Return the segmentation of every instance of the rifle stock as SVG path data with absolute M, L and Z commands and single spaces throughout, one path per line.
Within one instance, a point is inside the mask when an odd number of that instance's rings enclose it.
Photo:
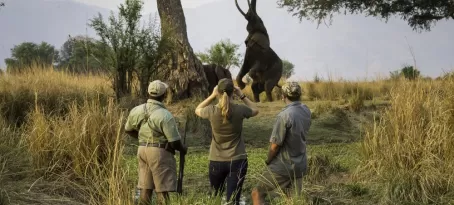
M 179 174 L 177 184 L 177 193 L 181 195 L 183 190 L 182 189 L 183 183 L 184 169 L 185 159 L 185 155 L 180 152 L 179 172 Z M 187 133 L 188 117 L 185 122 L 184 131 L 182 138 L 183 142 L 184 146 L 185 145 L 186 135 Z

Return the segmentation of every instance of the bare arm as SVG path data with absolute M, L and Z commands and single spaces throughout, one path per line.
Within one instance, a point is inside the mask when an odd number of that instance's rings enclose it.
M 264 162 L 268 165 L 277 155 L 279 151 L 280 147 L 280 146 L 274 143 L 271 143 L 269 151 L 267 156 L 267 160 Z
M 216 94 L 214 93 L 217 89 L 217 85 L 214 89 L 214 90 L 213 94 L 212 94 L 197 106 L 195 110 L 195 114 L 200 117 L 202 117 L 202 109 L 206 107 L 215 99 L 216 99 Z
M 274 125 L 270 140 L 270 148 L 267 156 L 267 160 L 265 161 L 267 165 L 276 157 L 279 152 L 280 148 L 281 147 L 284 141 L 286 133 L 286 122 L 283 118 L 282 116 L 278 116 Z
M 259 112 L 259 111 L 256 105 L 255 105 L 247 96 L 243 98 L 243 102 L 250 108 L 251 108 L 252 112 L 252 117 L 257 115 Z M 235 94 L 239 97 L 243 96 L 244 95 L 241 90 L 240 88 L 236 87 L 235 88 Z

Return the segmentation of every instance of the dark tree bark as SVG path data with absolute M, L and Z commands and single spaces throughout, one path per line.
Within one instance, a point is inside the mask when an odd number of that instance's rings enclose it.
M 184 13 L 182 7 L 180 0 L 157 0 L 158 10 L 161 22 L 161 31 L 170 33 L 174 46 L 169 56 L 171 60 L 168 64 L 163 67 L 166 71 L 166 79 L 172 91 L 172 100 L 180 100 L 195 97 L 206 97 L 208 94 L 208 84 L 204 72 L 202 64 L 195 54 L 188 40 Z

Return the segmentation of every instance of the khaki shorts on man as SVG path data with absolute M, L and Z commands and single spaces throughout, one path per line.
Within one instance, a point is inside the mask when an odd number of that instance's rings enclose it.
M 287 176 L 282 176 L 267 169 L 262 172 L 257 178 L 258 183 L 257 183 L 256 187 L 260 193 L 265 193 L 271 195 L 279 195 L 283 193 L 289 195 L 295 194 L 296 195 L 300 195 L 302 190 L 302 177 L 294 178 L 296 177 L 291 178 Z
M 176 162 L 173 149 L 177 149 L 181 152 L 181 148 L 172 148 L 171 143 L 180 142 L 180 136 L 175 119 L 172 114 L 168 111 L 163 103 L 168 85 L 158 80 L 149 83 L 148 91 L 150 98 L 147 103 L 134 107 L 130 112 L 125 127 L 125 131 L 132 133 L 137 133 L 137 137 L 139 141 L 139 146 L 137 155 L 138 161 L 138 175 L 139 173 L 138 187 L 141 191 L 141 201 L 151 201 L 151 196 L 153 189 L 158 195 L 158 202 L 160 205 L 164 198 L 168 202 L 168 192 L 175 192 L 177 187 Z
M 137 154 L 139 165 L 138 163 L 139 175 L 138 188 L 143 189 L 152 189 L 158 192 L 174 192 L 176 188 L 177 184 L 176 165 L 176 161 L 172 153 L 161 148 L 140 146 L 138 149 L 138 154 Z

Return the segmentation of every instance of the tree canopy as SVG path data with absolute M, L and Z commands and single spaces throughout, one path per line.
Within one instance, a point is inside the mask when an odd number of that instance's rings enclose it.
M 106 72 L 110 70 L 107 65 L 111 63 L 105 63 L 109 60 L 108 56 L 108 52 L 110 49 L 107 45 L 93 38 L 79 35 L 74 37 L 69 36 L 68 40 L 63 44 L 60 50 L 60 60 L 59 67 L 62 69 L 66 69 L 71 72 L 78 73 L 93 73 Z
M 287 60 L 283 59 L 282 61 L 283 65 L 282 77 L 286 79 L 290 78 L 294 73 L 294 64 Z
M 411 26 L 413 30 L 429 30 L 438 21 L 444 19 L 454 19 L 454 1 L 450 0 L 365 0 L 278 0 L 278 3 L 281 8 L 285 8 L 295 16 L 298 16 L 301 21 L 304 17 L 309 20 L 317 20 L 320 25 L 327 17 L 331 21 L 334 14 L 339 13 L 347 14 L 347 12 L 352 14 L 357 13 L 365 14 L 367 16 L 379 17 L 388 20 L 388 18 L 395 15 L 400 17 L 407 22 Z
M 229 69 L 233 66 L 235 66 L 239 67 L 240 65 L 240 55 L 238 52 L 239 45 L 233 43 L 228 39 L 224 40 L 222 40 L 216 43 L 204 52 L 201 52 L 196 54 L 203 63 L 214 64 L 216 64 L 227 69 Z
M 399 70 L 398 70 L 390 72 L 390 76 L 391 80 L 397 80 L 403 77 L 409 80 L 414 80 L 420 77 L 420 72 L 419 70 L 414 68 L 414 66 L 406 65 L 405 65 Z
M 105 23 L 101 14 L 91 20 L 90 25 L 101 39 L 101 42 L 109 49 L 105 50 L 107 57 L 104 65 L 112 70 L 114 81 L 114 88 L 118 99 L 122 97 L 130 95 L 132 91 L 134 75 L 139 76 L 140 89 L 139 93 L 146 95 L 146 87 L 157 70 L 156 67 L 159 60 L 157 58 L 163 57 L 155 53 L 162 51 L 161 37 L 159 33 L 155 32 L 154 24 L 150 21 L 148 25 L 140 25 L 141 17 L 141 12 L 143 8 L 143 2 L 140 0 L 125 0 L 124 4 L 120 4 L 118 8 L 119 12 L 117 16 L 111 15 Z
M 9 71 L 20 69 L 33 66 L 35 64 L 46 66 L 50 66 L 57 62 L 58 62 L 59 55 L 58 51 L 53 46 L 46 42 L 42 42 L 38 44 L 31 42 L 25 42 L 14 46 L 11 50 L 11 58 L 4 59 Z

